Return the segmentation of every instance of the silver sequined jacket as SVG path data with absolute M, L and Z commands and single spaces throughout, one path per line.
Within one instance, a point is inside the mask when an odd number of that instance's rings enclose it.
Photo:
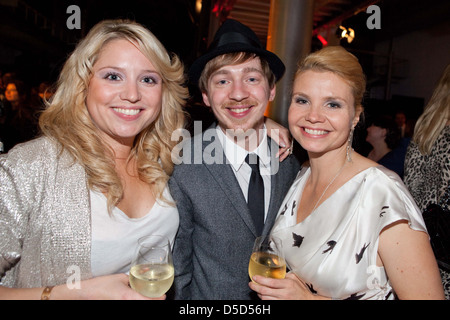
M 59 158 L 57 146 L 47 138 L 43 137 L 17 146 L 6 155 L 0 157 L 0 284 L 9 287 L 37 287 L 67 283 L 91 277 L 90 261 L 91 233 L 89 193 L 85 172 L 82 166 L 74 162 L 66 152 Z

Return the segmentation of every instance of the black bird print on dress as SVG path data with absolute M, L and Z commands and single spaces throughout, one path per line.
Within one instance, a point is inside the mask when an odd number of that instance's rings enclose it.
M 328 252 L 331 254 L 332 251 L 337 243 L 336 241 L 332 240 L 331 240 L 327 242 L 327 245 L 330 247 L 322 252 L 324 254 Z
M 355 254 L 356 262 L 357 265 L 361 260 L 363 256 L 365 251 L 370 244 L 370 242 L 368 245 L 364 244 L 363 248 L 362 248 L 358 254 Z
M 303 241 L 304 237 L 300 235 L 298 235 L 293 232 L 292 234 L 294 241 L 293 246 L 295 246 L 299 248 L 301 245 Z
M 294 214 L 294 210 L 296 206 L 296 201 L 293 201 L 292 211 L 291 212 L 291 216 L 295 215 Z
M 280 215 L 284 215 L 287 210 L 288 206 L 286 203 L 283 209 L 280 214 Z
M 379 216 L 380 218 L 384 216 L 382 215 L 386 212 L 384 210 L 389 208 L 389 206 L 383 206 L 381 209 L 380 215 Z
M 313 288 L 313 284 L 305 283 L 307 287 L 308 287 L 311 292 L 311 293 L 316 294 L 317 294 L 317 291 Z
M 344 300 L 360 300 L 365 294 L 365 293 L 358 295 L 358 293 L 355 293 L 353 294 Z
M 393 292 L 391 289 L 385 297 L 385 300 L 388 300 L 389 298 L 393 293 Z

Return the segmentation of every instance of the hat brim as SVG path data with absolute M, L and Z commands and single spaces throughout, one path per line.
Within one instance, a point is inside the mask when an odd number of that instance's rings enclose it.
M 274 74 L 277 81 L 282 77 L 285 71 L 285 65 L 278 56 L 271 52 L 261 48 L 256 48 L 252 46 L 246 46 L 241 43 L 237 44 L 229 44 L 229 45 L 217 48 L 210 52 L 208 52 L 194 61 L 189 70 L 189 78 L 191 82 L 197 85 L 202 72 L 205 66 L 209 61 L 218 56 L 229 53 L 240 52 L 248 52 L 253 53 L 257 55 L 266 60 L 270 68 Z

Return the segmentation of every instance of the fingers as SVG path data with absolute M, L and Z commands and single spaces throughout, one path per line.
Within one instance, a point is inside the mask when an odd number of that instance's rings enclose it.
M 280 146 L 279 150 L 276 156 L 278 157 L 280 162 L 281 162 L 285 159 L 290 155 L 293 153 L 293 140 L 292 140 L 289 147 L 285 146 Z
M 276 279 L 268 278 L 260 276 L 254 276 L 253 279 L 256 282 L 251 282 L 249 285 L 251 289 L 255 291 L 261 299 L 266 300 L 279 299 L 283 300 L 300 299 L 304 299 L 311 298 L 311 293 L 307 287 L 301 279 L 297 277 L 294 273 L 288 273 L 284 279 Z
M 281 279 L 275 279 L 257 275 L 253 276 L 254 283 L 255 282 L 256 282 L 255 285 L 260 285 L 276 289 L 283 288 L 282 281 L 279 280 Z
M 285 284 L 283 279 L 274 279 L 261 276 L 254 276 L 253 278 L 254 282 L 249 283 L 250 288 L 255 291 L 262 300 L 267 300 L 284 299 L 283 295 L 283 291 L 279 289 L 285 288 Z

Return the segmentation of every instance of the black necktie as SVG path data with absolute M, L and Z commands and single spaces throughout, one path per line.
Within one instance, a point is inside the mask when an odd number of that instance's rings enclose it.
M 245 160 L 247 164 L 251 167 L 252 171 L 249 183 L 248 194 L 248 206 L 256 227 L 257 233 L 259 235 L 261 235 L 264 224 L 264 185 L 263 180 L 260 174 L 259 165 L 259 157 L 255 154 L 248 154 Z

